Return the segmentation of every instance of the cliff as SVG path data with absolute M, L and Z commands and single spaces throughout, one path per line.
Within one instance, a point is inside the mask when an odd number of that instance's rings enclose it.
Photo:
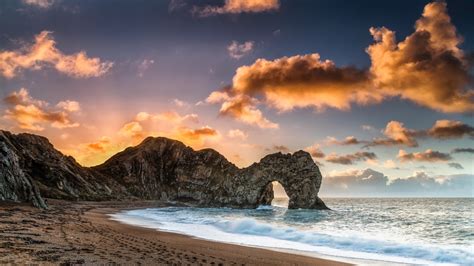
M 65 156 L 55 149 L 46 138 L 29 134 L 20 134 L 16 135 L 0 130 L 0 199 L 29 202 L 38 207 L 46 207 L 44 198 L 75 200 L 143 199 L 152 200 L 167 200 L 187 202 L 206 207 L 219 206 L 242 208 L 254 208 L 261 204 L 268 204 L 274 196 L 269 183 L 279 181 L 285 189 L 289 197 L 289 208 L 326 209 L 325 205 L 317 196 L 322 178 L 318 168 L 308 153 L 301 151 L 291 154 L 276 153 L 264 157 L 260 162 L 243 169 L 238 168 L 215 150 L 207 149 L 196 151 L 180 142 L 165 138 L 147 138 L 137 146 L 128 148 L 112 157 L 101 165 L 92 168 L 82 167 L 71 157 Z

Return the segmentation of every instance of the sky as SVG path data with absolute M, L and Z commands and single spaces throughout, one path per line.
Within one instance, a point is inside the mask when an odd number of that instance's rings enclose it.
M 473 1 L 371 1 L 237 0 L 202 1 L 88 0 L 4 0 L 0 4 L 0 128 L 14 132 L 26 132 L 46 136 L 57 149 L 86 166 L 97 165 L 128 146 L 136 145 L 148 136 L 164 136 L 182 141 L 195 149 L 214 148 L 239 167 L 245 167 L 274 152 L 290 153 L 299 150 L 309 151 L 324 176 L 321 193 L 328 196 L 473 196 L 474 112 L 473 68 L 474 34 Z

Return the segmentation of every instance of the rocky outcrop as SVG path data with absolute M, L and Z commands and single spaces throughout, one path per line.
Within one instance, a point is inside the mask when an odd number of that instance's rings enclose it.
M 191 202 L 203 206 L 222 206 L 242 208 L 254 208 L 262 204 L 268 204 L 273 198 L 273 190 L 269 191 L 268 185 L 273 181 L 278 181 L 285 189 L 289 197 L 289 208 L 325 209 L 325 205 L 318 197 L 322 177 L 318 168 L 308 153 L 303 151 L 296 152 L 292 155 L 279 153 L 266 156 L 259 163 L 255 163 L 249 167 L 240 169 L 230 162 L 216 151 L 211 149 L 207 149 L 196 151 L 180 142 L 164 138 L 147 138 L 139 145 L 128 149 L 114 156 L 103 164 L 93 169 L 106 176 L 113 176 L 135 196 L 140 198 L 185 201 Z
M 140 145 L 128 148 L 112 157 L 103 164 L 92 168 L 81 167 L 72 157 L 65 156 L 55 149 L 46 138 L 28 134 L 14 135 L 3 130 L 0 135 L 1 166 L 0 171 L 0 197 L 4 200 L 27 201 L 41 207 L 45 206 L 43 197 L 65 199 L 98 200 L 131 198 L 155 200 L 167 200 L 187 202 L 201 206 L 221 206 L 241 208 L 254 208 L 261 204 L 269 204 L 273 198 L 273 191 L 269 185 L 273 181 L 278 181 L 285 189 L 289 197 L 289 208 L 326 209 L 325 205 L 318 197 L 318 192 L 321 185 L 321 175 L 318 168 L 308 153 L 301 151 L 291 154 L 278 153 L 266 156 L 260 162 L 243 169 L 238 168 L 215 150 L 207 149 L 196 151 L 180 142 L 165 138 L 147 138 Z
M 105 177 L 91 169 L 80 166 L 71 156 L 65 156 L 54 148 L 52 144 L 44 137 L 30 134 L 21 134 L 15 135 L 5 131 L 0 131 L 0 199 L 4 200 L 23 201 L 31 202 L 35 206 L 42 207 L 46 206 L 43 198 L 50 198 L 72 200 L 104 200 L 127 196 L 128 192 L 111 178 Z

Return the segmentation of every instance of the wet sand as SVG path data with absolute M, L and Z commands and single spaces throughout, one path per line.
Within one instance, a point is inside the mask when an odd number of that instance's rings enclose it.
M 284 253 L 263 249 L 214 242 L 192 238 L 188 236 L 127 225 L 109 219 L 108 214 L 120 211 L 118 210 L 151 207 L 162 207 L 168 205 L 158 202 L 70 202 L 49 200 L 49 210 L 41 210 L 25 205 L 0 203 L 0 264 L 102 264 L 191 265 L 348 265 L 339 262 L 316 258 Z

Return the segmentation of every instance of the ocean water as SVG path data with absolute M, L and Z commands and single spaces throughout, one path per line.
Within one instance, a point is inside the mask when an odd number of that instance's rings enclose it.
M 243 210 L 224 208 L 188 208 L 176 207 L 129 210 L 112 215 L 113 219 L 130 224 L 185 234 L 200 238 L 216 241 L 275 249 L 318 256 L 337 257 L 363 264 L 383 264 L 388 261 L 395 264 L 448 265 L 474 265 L 474 199 L 441 199 L 437 198 L 423 199 L 376 199 L 372 198 L 342 199 L 323 199 L 332 210 L 328 211 L 310 210 L 290 210 L 280 206 L 265 206 L 252 210 Z

